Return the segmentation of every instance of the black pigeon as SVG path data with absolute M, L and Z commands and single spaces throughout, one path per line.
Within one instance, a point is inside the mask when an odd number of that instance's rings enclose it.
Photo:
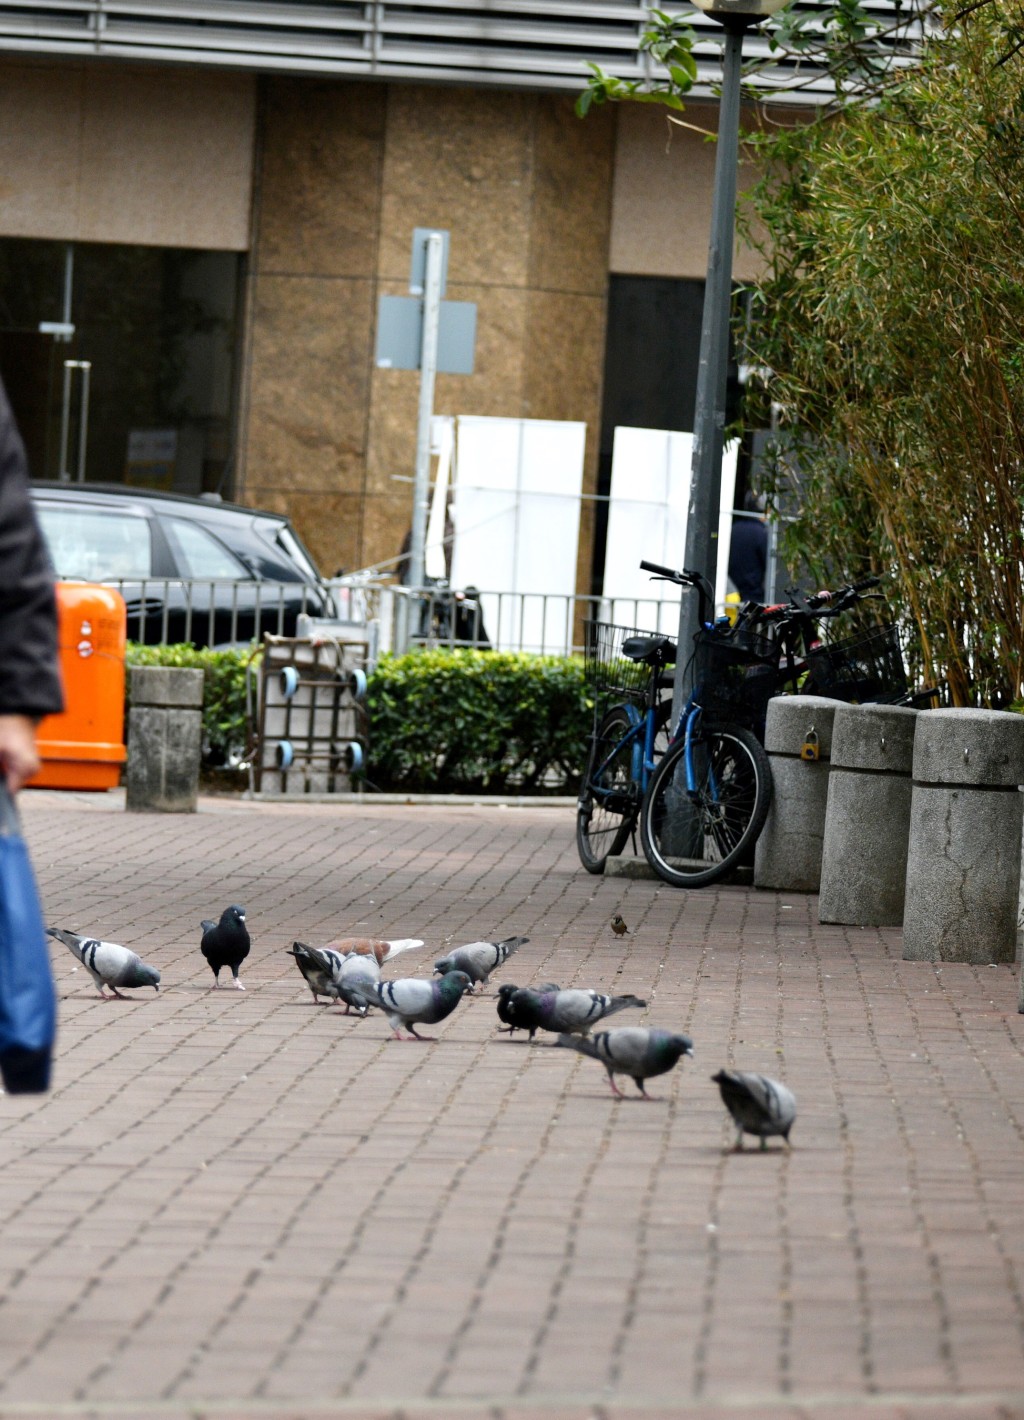
M 585 1034 L 604 1017 L 630 1007 L 643 1008 L 647 1002 L 632 994 L 614 997 L 591 990 L 576 989 L 543 991 L 521 988 L 509 997 L 507 1003 L 508 1021 L 517 1028 L 528 1029 L 531 1041 L 538 1029 L 559 1033 Z
M 239 967 L 250 952 L 250 937 L 245 925 L 245 908 L 236 904 L 225 909 L 218 922 L 202 920 L 203 935 L 201 941 L 201 950 L 215 976 L 215 987 L 219 987 L 219 974 L 222 968 L 229 967 L 233 975 L 235 988 L 245 990 L 238 977 Z
M 598 1032 L 591 1038 L 562 1034 L 555 1043 L 601 1061 L 605 1065 L 613 1093 L 622 1096 L 613 1076 L 619 1072 L 632 1078 L 643 1096 L 648 1099 L 643 1080 L 669 1072 L 684 1054 L 693 1057 L 693 1042 L 687 1035 L 660 1029 L 648 1029 L 640 1027 L 627 1027 Z
M 744 1132 L 760 1137 L 762 1150 L 766 1148 L 767 1137 L 780 1134 L 789 1148 L 789 1134 L 796 1117 L 796 1099 L 792 1092 L 782 1083 L 759 1074 L 722 1069 L 710 1078 L 719 1085 L 722 1098 L 737 1127 L 736 1151 L 742 1151 Z
M 498 987 L 496 1008 L 499 1019 L 507 1026 L 509 1035 L 513 1034 L 517 1028 L 526 1028 L 513 1020 L 510 1014 L 510 1000 L 514 993 L 521 988 L 511 983 L 504 983 Z M 545 983 L 531 988 L 537 992 L 555 992 L 560 989 L 556 983 Z

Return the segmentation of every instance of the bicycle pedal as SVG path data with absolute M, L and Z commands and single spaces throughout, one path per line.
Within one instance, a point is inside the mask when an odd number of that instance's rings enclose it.
M 820 757 L 820 748 L 817 734 L 812 728 L 807 734 L 800 751 L 800 756 L 802 760 L 812 762 L 818 761 Z

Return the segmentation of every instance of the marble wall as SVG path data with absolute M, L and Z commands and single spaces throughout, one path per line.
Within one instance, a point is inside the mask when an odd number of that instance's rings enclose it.
M 594 489 L 603 362 L 615 120 L 609 111 L 579 122 L 568 99 L 541 95 L 277 79 L 264 80 L 259 111 L 253 245 L 250 264 L 239 491 L 248 502 L 287 508 L 325 571 L 362 566 L 396 555 L 410 521 L 419 378 L 416 373 L 375 368 L 375 311 L 380 294 L 407 294 L 413 227 L 435 226 L 450 231 L 447 298 L 478 303 L 476 363 L 473 376 L 438 375 L 435 398 L 436 413 L 584 420 L 588 424 L 586 487 Z M 589 517 L 584 524 L 581 586 L 589 568 Z
M 254 75 L 80 62 L 6 59 L 0 66 L 0 235 L 16 237 L 242 251 L 248 249 L 257 81 Z

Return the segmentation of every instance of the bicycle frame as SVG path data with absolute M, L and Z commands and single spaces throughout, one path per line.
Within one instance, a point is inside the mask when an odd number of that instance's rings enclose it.
M 634 704 L 626 702 L 621 706 L 632 723 L 630 731 L 615 745 L 602 763 L 595 768 L 591 776 L 591 790 L 597 798 L 610 799 L 614 791 L 600 789 L 600 777 L 624 747 L 629 746 L 631 750 L 630 780 L 638 786 L 640 798 L 646 791 L 650 776 L 656 765 L 654 757 L 654 745 L 656 734 L 656 713 L 657 703 L 648 706 L 642 715 Z

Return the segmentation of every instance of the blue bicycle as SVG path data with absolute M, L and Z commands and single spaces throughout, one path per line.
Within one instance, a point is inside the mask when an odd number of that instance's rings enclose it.
M 771 801 L 772 781 L 768 759 L 755 731 L 777 682 L 778 646 L 770 637 L 705 621 L 714 593 L 701 575 L 641 562 L 643 568 L 679 586 L 695 586 L 700 600 L 700 623 L 693 658 L 693 689 L 673 731 L 669 736 L 670 701 L 662 696 L 669 683 L 667 667 L 675 662 L 678 647 L 669 638 L 593 622 L 588 628 L 587 665 L 595 691 L 595 728 L 577 808 L 577 848 L 584 868 L 601 874 L 609 856 L 620 854 L 640 821 L 643 852 L 659 876 L 675 886 L 699 887 L 721 879 L 746 857 L 765 823 Z

